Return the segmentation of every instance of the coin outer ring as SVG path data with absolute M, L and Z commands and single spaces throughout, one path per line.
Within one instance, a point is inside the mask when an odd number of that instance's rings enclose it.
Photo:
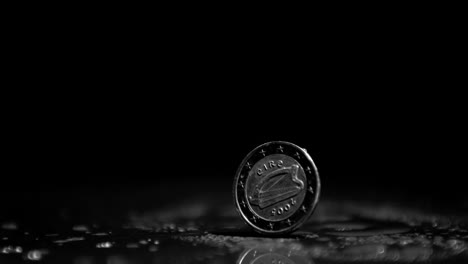
M 316 207 L 319 200 L 321 186 L 319 174 L 314 162 L 306 150 L 292 143 L 284 141 L 271 141 L 261 145 L 252 150 L 243 160 L 237 170 L 233 186 L 233 192 L 236 210 L 245 222 L 257 232 L 262 234 L 275 235 L 290 233 L 296 230 L 305 222 L 309 219 Z M 242 206 L 246 209 L 242 210 L 241 204 L 239 204 L 238 190 L 240 182 L 240 177 L 245 170 L 247 162 L 254 159 L 255 161 L 251 163 L 252 167 L 256 162 L 262 158 L 272 154 L 288 154 L 278 150 L 279 146 L 290 149 L 293 148 L 300 156 L 299 160 L 292 155 L 289 155 L 297 160 L 304 170 L 304 163 L 308 163 L 312 167 L 307 177 L 308 186 L 315 179 L 315 189 L 313 194 L 307 192 L 306 197 L 303 202 L 299 207 L 306 206 L 307 209 L 305 213 L 299 208 L 293 215 L 299 214 L 300 216 L 299 221 L 294 222 L 293 224 L 282 229 L 276 230 L 269 228 L 267 223 L 271 223 L 273 221 L 266 221 L 258 218 L 253 224 L 253 219 L 254 213 L 246 206 Z M 269 150 L 259 159 L 255 159 L 259 152 L 266 149 Z M 310 199 L 310 194 L 313 195 L 312 203 L 306 204 Z M 249 175 L 243 175 L 245 179 Z M 315 177 L 311 181 L 310 177 Z M 309 199 L 306 199 L 308 194 L 309 195 Z M 277 150 L 272 152 L 271 149 Z

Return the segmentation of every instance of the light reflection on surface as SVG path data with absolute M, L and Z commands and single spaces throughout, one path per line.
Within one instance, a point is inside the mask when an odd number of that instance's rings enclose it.
M 18 224 L 10 222 L 0 224 L 0 263 L 20 263 L 26 260 L 39 263 L 110 264 L 156 263 L 224 263 L 252 264 L 267 263 L 271 264 L 340 263 L 360 262 L 373 263 L 403 262 L 428 263 L 435 261 L 468 260 L 468 226 L 462 221 L 448 221 L 444 218 L 391 208 L 386 210 L 361 207 L 355 204 L 343 209 L 338 205 L 325 203 L 318 212 L 317 216 L 297 232 L 278 238 L 265 237 L 246 229 L 240 219 L 223 208 L 218 211 L 209 208 L 208 204 L 203 207 L 207 215 L 197 211 L 189 211 L 189 215 L 182 213 L 178 207 L 173 216 L 168 211 L 162 214 L 163 218 L 159 220 L 157 212 L 132 217 L 129 224 L 119 228 L 108 228 L 95 225 L 75 225 L 68 228 L 46 233 L 25 232 Z M 196 220 L 191 217 L 196 214 Z

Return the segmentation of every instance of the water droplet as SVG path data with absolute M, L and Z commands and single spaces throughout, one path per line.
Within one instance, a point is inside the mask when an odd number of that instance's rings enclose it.
M 7 246 L 2 248 L 1 253 L 5 254 L 18 253 L 22 253 L 22 247 L 18 246 L 14 247 L 16 246 Z
M 76 225 L 75 227 L 74 225 L 72 229 L 75 231 L 81 232 L 85 232 L 89 231 L 89 228 L 87 226 L 83 225 Z
M 77 264 L 93 264 L 95 263 L 94 258 L 87 256 L 80 256 L 76 258 L 74 263 Z
M 136 243 L 130 243 L 125 246 L 128 248 L 137 248 L 140 246 Z
M 417 260 L 422 261 L 426 261 L 429 259 L 433 252 L 432 253 L 432 248 L 419 246 L 408 246 L 404 247 L 399 251 L 401 260 L 410 261 L 415 261 Z
M 95 236 L 106 236 L 109 234 L 105 233 L 101 232 L 102 233 L 98 233 L 92 234 Z
M 404 246 L 413 242 L 413 240 L 409 238 L 405 237 L 403 239 L 402 237 L 399 241 L 399 244 L 403 246 Z
M 372 258 L 384 253 L 386 249 L 386 246 L 377 244 L 373 245 L 374 244 L 370 244 L 368 245 L 362 245 L 352 246 L 344 249 L 343 252 L 346 256 L 353 257 L 357 257 L 359 256 L 367 258 Z
M 158 247 L 154 245 L 150 245 L 152 246 L 149 246 L 148 250 L 151 252 L 156 252 L 158 249 Z
M 128 262 L 124 257 L 120 256 L 116 255 L 118 256 L 109 256 L 107 259 L 106 263 L 111 264 L 127 264 Z
M 157 240 L 156 239 L 153 243 L 156 245 L 159 245 L 159 241 Z
M 53 242 L 55 243 L 61 244 L 71 242 L 84 240 L 84 237 L 73 237 L 71 238 L 70 238 L 62 240 L 57 240 Z
M 112 242 L 101 242 L 103 243 L 99 243 L 95 246 L 98 248 L 111 248 L 113 246 Z
M 318 227 L 321 229 L 333 229 L 337 231 L 359 230 L 369 228 L 369 225 L 365 223 L 351 222 L 347 223 L 334 223 L 324 224 Z
M 47 254 L 47 251 L 45 250 L 32 250 L 27 253 L 27 259 L 34 261 L 38 261 L 42 259 L 45 254 Z
M 463 241 L 456 239 L 451 239 L 447 241 L 447 245 L 453 249 L 455 250 L 459 250 L 464 248 L 465 247 L 465 243 Z
M 139 243 L 143 245 L 149 244 L 148 243 L 148 241 L 144 240 L 140 240 Z
M 311 239 L 314 239 L 320 237 L 316 234 L 308 234 L 304 237 Z
M 3 223 L 1 227 L 3 228 L 1 229 L 10 230 L 16 230 L 18 229 L 18 225 L 16 223 L 12 222 L 5 222 L 7 223 Z
M 411 229 L 407 227 L 399 227 L 391 228 L 393 227 L 390 227 L 386 228 L 380 228 L 364 230 L 360 230 L 340 231 L 336 231 L 326 232 L 326 234 L 337 236 L 371 236 L 386 235 L 403 233 L 407 232 Z

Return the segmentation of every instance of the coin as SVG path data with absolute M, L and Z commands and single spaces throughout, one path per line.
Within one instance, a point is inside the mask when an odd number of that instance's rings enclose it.
M 244 159 L 237 170 L 233 187 L 233 191 L 236 208 L 243 220 L 256 231 L 260 233 L 273 235 L 289 233 L 299 228 L 312 214 L 318 202 L 320 194 L 320 180 L 317 169 L 310 155 L 303 149 L 292 143 L 281 141 L 273 141 L 261 145 L 250 152 Z

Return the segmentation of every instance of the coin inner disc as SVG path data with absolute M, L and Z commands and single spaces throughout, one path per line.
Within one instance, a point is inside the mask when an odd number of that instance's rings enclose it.
M 274 154 L 265 157 L 255 163 L 250 171 L 246 182 L 245 195 L 251 210 L 259 217 L 268 221 L 281 221 L 287 219 L 299 209 L 304 199 L 307 188 L 307 182 L 304 170 L 300 164 L 293 158 L 289 156 L 281 154 Z

